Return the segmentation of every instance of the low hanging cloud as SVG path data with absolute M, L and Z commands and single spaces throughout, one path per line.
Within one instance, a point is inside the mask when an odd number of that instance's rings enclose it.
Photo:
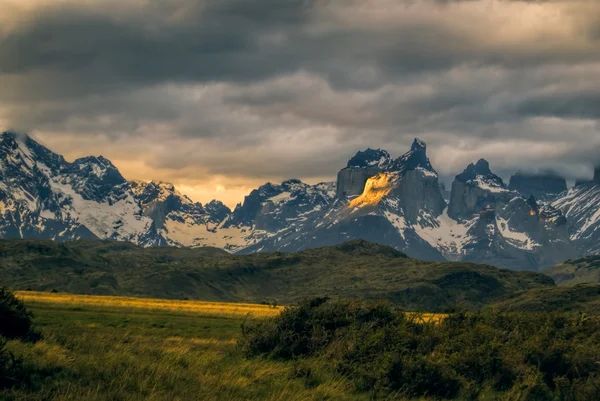
M 406 151 L 415 135 L 427 141 L 434 167 L 448 180 L 476 158 L 486 157 L 497 172 L 506 176 L 517 170 L 556 170 L 570 178 L 590 176 L 600 145 L 600 3 L 593 0 L 549 0 L 543 1 L 493 0 L 311 0 L 187 0 L 127 2 L 112 0 L 0 1 L 0 125 L 27 131 L 68 158 L 101 153 L 110 158 L 128 178 L 171 180 L 202 202 L 218 196 L 231 205 L 260 183 L 294 177 L 312 182 L 331 179 L 353 153 L 366 147 L 383 147 L 396 156 Z

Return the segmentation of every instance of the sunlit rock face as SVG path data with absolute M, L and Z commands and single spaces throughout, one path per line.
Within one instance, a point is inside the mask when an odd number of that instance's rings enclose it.
M 398 175 L 394 173 L 380 173 L 373 177 L 367 179 L 363 193 L 349 202 L 348 206 L 351 208 L 357 207 L 376 206 L 390 193 L 393 187 L 393 183 L 397 180 Z
M 360 151 L 353 157 L 349 160 L 346 167 L 338 172 L 336 192 L 336 197 L 351 197 L 361 195 L 364 189 L 368 179 L 390 168 L 392 160 L 388 152 L 380 149 L 375 150 L 369 148 L 364 151 Z

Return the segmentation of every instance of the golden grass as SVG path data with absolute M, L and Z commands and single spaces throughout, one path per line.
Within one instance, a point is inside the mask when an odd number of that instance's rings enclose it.
M 258 304 L 214 302 L 187 300 L 173 300 L 116 296 L 104 296 L 26 291 L 19 291 L 15 294 L 26 303 L 59 304 L 74 306 L 99 306 L 106 307 L 139 308 L 145 309 L 195 313 L 204 315 L 237 316 L 245 316 L 250 315 L 257 318 L 264 318 L 276 316 L 283 310 L 284 306 L 273 306 Z M 418 322 L 427 323 L 440 323 L 448 314 L 406 312 Z
M 15 294 L 26 303 L 40 303 L 61 304 L 73 306 L 94 306 L 149 309 L 196 313 L 206 315 L 245 316 L 249 314 L 255 317 L 272 317 L 280 313 L 283 307 L 279 306 L 275 307 L 267 305 L 238 303 L 211 302 L 188 300 L 174 300 L 113 296 L 101 296 L 73 294 L 19 291 Z
M 411 312 L 407 312 L 408 315 L 413 317 L 417 322 L 424 323 L 436 323 L 436 324 L 440 323 L 448 316 L 447 314 L 433 313 L 425 313 Z

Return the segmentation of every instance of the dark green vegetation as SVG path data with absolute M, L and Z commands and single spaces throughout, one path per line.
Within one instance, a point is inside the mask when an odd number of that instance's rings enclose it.
M 17 384 L 27 384 L 29 374 L 28 370 L 24 368 L 20 359 L 15 357 L 11 352 L 6 349 L 6 341 L 10 339 L 31 342 L 38 340 L 41 335 L 33 329 L 31 320 L 32 316 L 31 312 L 26 309 L 23 303 L 14 296 L 14 294 L 3 287 L 0 287 L 0 390 L 10 387 Z
M 600 256 L 590 256 L 582 258 L 567 260 L 567 261 L 558 265 L 548 268 L 544 273 L 553 278 L 558 286 L 562 286 L 582 284 L 600 284 Z
M 291 304 L 309 296 L 331 296 L 347 298 L 388 299 L 408 310 L 421 311 L 444 311 L 452 309 L 475 309 L 519 291 L 555 286 L 551 279 L 541 274 L 504 270 L 478 264 L 429 262 L 412 259 L 391 248 L 362 241 L 354 241 L 337 246 L 308 250 L 293 254 L 267 253 L 242 256 L 233 256 L 214 248 L 189 249 L 167 248 L 154 248 L 144 249 L 128 243 L 101 241 L 79 241 L 62 243 L 33 240 L 0 240 L 0 282 L 17 290 L 57 291 L 86 294 L 140 296 L 146 297 L 259 303 L 274 300 L 281 304 Z
M 384 303 L 372 303 L 361 301 L 328 301 L 324 299 L 311 299 L 285 311 L 278 316 L 244 328 L 239 346 L 247 357 L 267 360 L 288 361 L 297 365 L 297 376 L 305 378 L 307 385 L 319 385 L 318 374 L 325 366 L 351 380 L 355 393 L 367 392 L 372 398 L 409 399 L 427 397 L 438 399 L 483 400 L 576 400 L 587 401 L 600 399 L 600 319 L 582 314 L 492 313 L 454 314 L 438 323 L 422 323 L 413 315 L 404 314 Z
M 39 339 L 39 334 L 32 328 L 32 314 L 25 306 L 22 301 L 16 298 L 13 293 L 4 287 L 0 287 L 0 337 L 11 339 L 35 340 Z

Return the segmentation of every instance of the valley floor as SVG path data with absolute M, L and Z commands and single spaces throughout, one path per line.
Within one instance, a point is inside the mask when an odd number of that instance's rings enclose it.
M 27 344 L 15 341 L 9 342 L 9 349 L 19 356 L 36 371 L 32 387 L 0 392 L 0 400 L 204 400 L 352 400 L 367 399 L 365 395 L 352 395 L 350 382 L 324 369 L 320 374 L 319 382 L 307 382 L 296 374 L 295 363 L 243 358 L 237 349 L 236 342 L 243 322 L 279 313 L 279 309 L 265 305 L 225 304 L 188 301 L 169 301 L 119 297 L 96 297 L 62 294 L 22 292 L 17 294 L 35 314 L 34 323 L 44 334 L 44 340 L 35 344 Z

